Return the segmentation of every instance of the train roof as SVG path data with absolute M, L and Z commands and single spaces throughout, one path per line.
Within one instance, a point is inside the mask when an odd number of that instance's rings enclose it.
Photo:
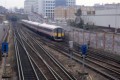
M 35 25 L 40 25 L 38 24 L 40 23 L 31 21 L 25 20 L 21 20 L 24 22 Z
M 53 29 L 58 28 L 62 28 L 62 27 L 54 25 L 51 25 L 49 24 L 44 23 L 39 25 L 42 27 Z
M 47 24 L 45 23 L 40 23 L 31 21 L 25 20 L 21 20 L 27 23 L 41 27 L 52 29 L 58 28 L 62 28 L 62 27 L 54 25 Z

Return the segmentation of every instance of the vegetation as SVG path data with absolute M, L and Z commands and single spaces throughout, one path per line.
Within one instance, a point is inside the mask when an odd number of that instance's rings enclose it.
M 76 26 L 76 24 L 74 20 L 70 20 L 70 18 L 67 22 L 68 25 L 72 26 Z
M 81 16 L 82 14 L 81 8 L 80 10 L 79 8 L 75 14 L 77 16 Z
M 76 19 L 74 20 L 68 20 L 68 24 L 71 26 L 82 28 L 84 27 L 83 24 L 84 26 L 84 22 L 81 18 L 82 13 L 81 9 L 78 9 L 76 13 L 75 12 Z

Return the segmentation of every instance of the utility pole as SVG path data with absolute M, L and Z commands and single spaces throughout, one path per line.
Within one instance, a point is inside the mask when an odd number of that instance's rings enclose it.
M 69 41 L 69 52 L 71 60 L 72 60 L 73 48 L 73 41 Z
M 116 7 L 115 11 L 116 9 L 115 20 L 115 33 L 117 33 L 117 5 L 116 3 Z

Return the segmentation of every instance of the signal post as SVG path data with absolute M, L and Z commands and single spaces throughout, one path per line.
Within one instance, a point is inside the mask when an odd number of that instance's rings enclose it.
M 8 55 L 8 43 L 7 42 L 3 42 L 2 45 L 2 56 L 4 57 L 3 60 L 3 73 L 2 78 L 8 78 L 8 75 L 6 73 L 6 59 Z
M 89 74 L 85 72 L 85 58 L 87 54 L 88 46 L 89 45 L 83 44 L 84 45 L 80 46 L 82 54 L 82 60 L 83 58 L 82 65 L 82 73 L 80 73 L 81 77 L 81 80 L 86 80 L 86 76 Z

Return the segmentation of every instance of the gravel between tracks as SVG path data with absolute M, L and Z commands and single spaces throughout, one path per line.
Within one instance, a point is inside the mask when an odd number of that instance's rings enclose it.
M 82 72 L 82 66 L 83 65 L 79 64 L 73 60 L 72 60 L 61 53 L 58 52 L 52 49 L 51 48 L 44 45 L 45 48 L 53 54 L 53 56 L 57 58 L 66 68 L 66 70 L 67 68 L 69 72 L 79 80 L 80 80 L 80 74 L 78 74 Z M 92 80 L 90 79 L 95 80 L 109 80 L 100 75 L 87 68 L 85 68 L 87 73 L 88 72 L 89 72 L 89 76 L 88 77 L 87 76 L 88 80 Z

